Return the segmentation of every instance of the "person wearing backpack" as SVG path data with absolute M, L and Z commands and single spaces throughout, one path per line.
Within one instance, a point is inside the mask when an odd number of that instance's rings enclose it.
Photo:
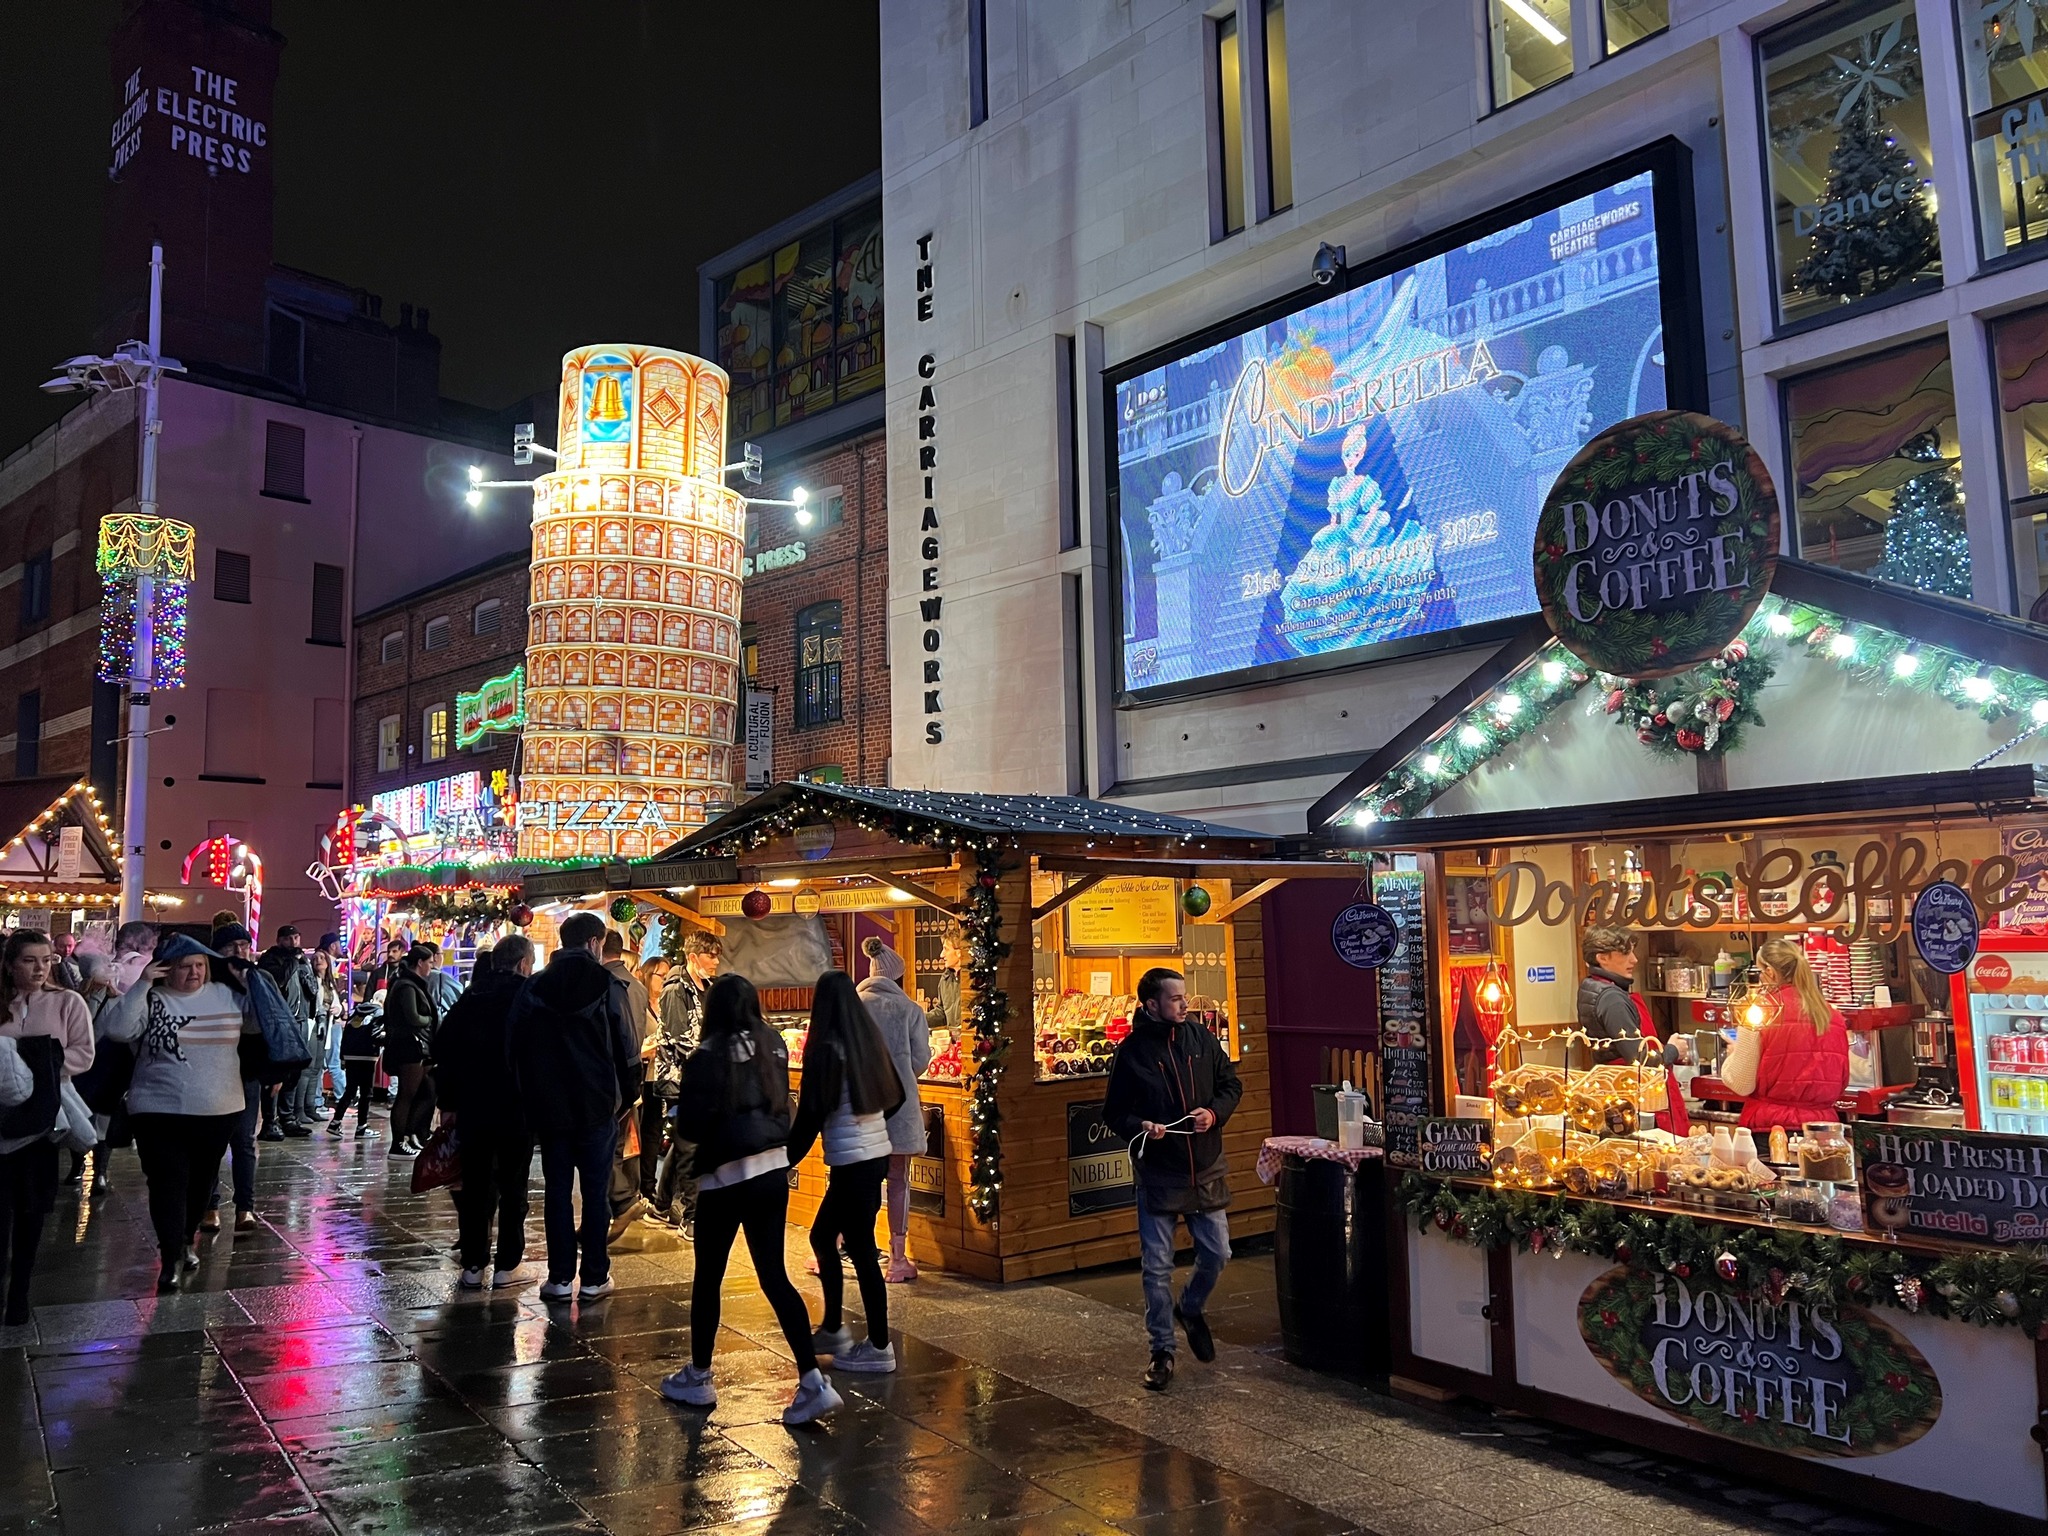
M 815 1139 L 822 1138 L 829 1183 L 809 1234 L 824 1298 L 824 1312 L 812 1345 L 818 1354 L 833 1356 L 835 1370 L 890 1374 L 897 1364 L 887 1325 L 887 1289 L 875 1243 L 875 1228 L 892 1149 L 887 1119 L 908 1097 L 887 1045 L 846 972 L 827 971 L 818 979 L 804 1051 L 803 1085 L 788 1148 L 789 1165 L 798 1166 Z M 867 1333 L 857 1344 L 843 1320 L 843 1274 L 838 1256 L 841 1243 L 857 1274 Z
M 605 969 L 599 957 L 607 925 L 597 912 L 576 912 L 559 926 L 561 946 L 516 998 L 507 1025 L 512 1075 L 541 1151 L 544 1184 L 543 1217 L 549 1277 L 539 1292 L 545 1301 L 598 1301 L 612 1291 L 607 1245 L 611 1216 L 608 1191 L 621 1114 L 640 1089 L 639 1027 L 628 1016 L 625 984 Z M 579 1183 L 582 1202 L 580 1227 L 574 1202 Z M 581 1287 L 576 1287 L 580 1246 Z

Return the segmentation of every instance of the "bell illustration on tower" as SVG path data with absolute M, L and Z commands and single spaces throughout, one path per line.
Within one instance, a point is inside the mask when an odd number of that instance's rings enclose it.
M 591 400 L 587 418 L 594 423 L 612 424 L 624 421 L 628 415 L 623 396 L 621 377 L 609 371 L 595 373 L 592 382 Z

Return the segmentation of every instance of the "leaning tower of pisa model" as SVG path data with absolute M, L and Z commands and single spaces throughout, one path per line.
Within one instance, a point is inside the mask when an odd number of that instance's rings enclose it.
M 536 859 L 639 858 L 654 854 L 706 820 L 707 805 L 732 796 L 744 502 L 722 479 L 728 378 L 720 368 L 695 356 L 649 347 L 602 345 L 574 350 L 563 359 L 557 465 L 535 481 L 526 711 L 519 793 L 518 857 Z

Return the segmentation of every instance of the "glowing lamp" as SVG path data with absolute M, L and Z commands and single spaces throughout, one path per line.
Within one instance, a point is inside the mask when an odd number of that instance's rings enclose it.
M 532 580 L 517 854 L 521 859 L 639 858 L 654 854 L 708 819 L 707 807 L 732 795 L 744 502 L 723 483 L 727 375 L 701 358 L 652 347 L 605 345 L 571 351 L 563 361 L 556 468 L 534 481 Z
M 1472 996 L 1475 1009 L 1484 1021 L 1496 1030 L 1503 1025 L 1513 1010 L 1514 1002 L 1512 985 L 1496 959 L 1490 957 L 1483 971 L 1473 984 Z
M 1740 1028 L 1763 1029 L 1776 1021 L 1782 1009 L 1772 990 L 1763 983 L 1760 970 L 1753 967 L 1748 970 L 1742 982 L 1731 990 L 1729 1001 L 1730 1017 Z
M 1961 685 L 1962 691 L 1972 702 L 1981 703 L 1988 701 L 1995 691 L 1995 684 L 1991 678 L 1980 673 L 1964 679 Z

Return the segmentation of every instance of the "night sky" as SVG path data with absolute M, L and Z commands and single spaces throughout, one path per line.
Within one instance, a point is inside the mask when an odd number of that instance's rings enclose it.
M 442 393 L 495 409 L 553 384 L 565 349 L 598 340 L 697 346 L 697 264 L 879 167 L 880 154 L 876 0 L 785 0 L 738 6 L 703 0 L 581 0 L 574 5 L 517 0 L 275 0 L 274 23 L 286 38 L 274 123 L 277 262 L 381 293 L 390 320 L 402 301 L 427 306 L 443 346 Z M 105 46 L 121 0 L 65 0 L 11 8 L 0 72 L 0 194 L 11 233 L 0 245 L 0 455 L 13 451 L 66 408 L 35 389 L 56 361 L 90 347 L 96 308 L 101 200 L 115 100 Z

